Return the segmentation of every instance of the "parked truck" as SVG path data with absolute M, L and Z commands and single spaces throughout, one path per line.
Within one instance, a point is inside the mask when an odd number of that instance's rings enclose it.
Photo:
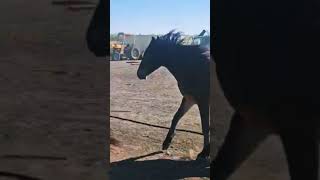
M 209 31 L 205 30 L 204 30 L 198 35 L 193 37 L 193 39 L 192 44 L 195 45 L 199 45 L 203 47 L 209 48 L 210 50 L 210 36 Z

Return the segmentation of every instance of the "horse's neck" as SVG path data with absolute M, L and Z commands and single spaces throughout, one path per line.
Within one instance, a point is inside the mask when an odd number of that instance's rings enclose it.
M 164 65 L 175 78 L 178 82 L 185 76 L 186 76 L 187 72 L 186 72 L 189 65 L 190 67 L 190 60 L 187 58 L 186 58 L 185 54 L 181 53 L 170 54 L 170 58 L 167 58 L 167 63 Z
M 180 71 L 178 67 L 177 69 L 177 64 L 173 65 L 175 64 L 169 64 L 165 65 L 165 66 L 168 70 L 175 78 L 177 80 L 178 82 L 178 80 L 181 75 L 181 69 Z

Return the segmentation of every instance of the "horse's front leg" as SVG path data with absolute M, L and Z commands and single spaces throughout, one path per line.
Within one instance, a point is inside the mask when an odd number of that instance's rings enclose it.
M 202 130 L 203 136 L 203 150 L 198 154 L 197 159 L 204 158 L 209 158 L 210 152 L 210 141 L 209 136 L 210 138 L 209 117 L 209 104 L 208 99 L 204 99 L 206 100 L 199 100 L 198 105 L 200 113 Z
M 175 134 L 175 130 L 177 125 L 179 121 L 183 116 L 195 103 L 192 97 L 190 96 L 184 96 L 181 103 L 179 108 L 175 114 L 172 120 L 171 125 L 171 126 L 164 142 L 163 143 L 162 149 L 164 150 L 168 149 Z

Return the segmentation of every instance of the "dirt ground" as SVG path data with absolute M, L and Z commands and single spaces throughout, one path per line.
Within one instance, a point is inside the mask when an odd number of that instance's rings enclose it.
M 178 108 L 182 98 L 177 88 L 175 80 L 166 70 L 162 68 L 150 76 L 147 81 L 139 80 L 136 75 L 138 64 L 131 64 L 124 61 L 118 62 L 112 61 L 110 67 L 111 76 L 110 107 L 110 117 L 111 136 L 120 141 L 120 146 L 111 146 L 111 162 L 112 168 L 111 179 L 146 179 L 176 179 L 191 175 L 209 177 L 209 168 L 207 162 L 207 169 L 205 161 L 201 164 L 202 168 L 196 168 L 192 169 L 189 161 L 174 161 L 180 159 L 185 160 L 194 159 L 197 154 L 202 149 L 202 135 L 184 132 L 177 132 L 176 137 L 173 139 L 172 146 L 167 153 L 161 153 L 145 157 L 140 159 L 134 165 L 132 161 L 127 163 L 125 159 L 160 152 L 162 144 L 168 130 L 118 119 L 122 118 L 150 124 L 168 127 L 170 126 L 171 119 Z M 182 118 L 179 128 L 191 130 L 197 132 L 201 132 L 200 119 L 197 107 L 195 106 Z M 132 172 L 125 175 L 119 170 Z
M 13 174 L 25 175 L 35 178 L 46 180 L 73 180 L 106 179 L 107 172 L 105 167 L 107 155 L 106 151 L 107 147 L 106 139 L 107 101 L 108 64 L 105 58 L 96 58 L 88 50 L 85 43 L 85 32 L 93 11 L 89 10 L 76 12 L 67 11 L 63 6 L 52 6 L 50 0 L 36 1 L 27 1 L 12 0 L 1 2 L 0 11 L 0 88 L 1 93 L 0 106 L 0 179 L 15 179 L 7 175 Z
M 196 164 L 193 160 L 202 147 L 202 135 L 183 132 L 178 132 L 172 143 L 169 153 L 161 153 L 161 146 L 168 130 L 149 126 L 137 123 L 138 122 L 149 123 L 147 124 L 169 127 L 171 120 L 179 105 L 182 97 L 178 89 L 175 79 L 165 68 L 161 68 L 149 76 L 147 80 L 139 80 L 136 75 L 138 63 L 129 63 L 126 61 L 112 61 L 110 65 L 111 74 L 110 81 L 110 112 L 111 116 L 110 120 L 111 136 L 117 139 L 120 145 L 115 146 L 111 144 L 111 178 L 116 180 L 129 179 L 157 179 L 161 180 L 194 179 L 205 179 L 209 172 L 205 163 Z M 249 179 L 276 180 L 288 179 L 287 169 L 284 154 L 279 139 L 271 135 L 241 167 L 238 172 L 233 175 L 232 180 L 245 180 Z M 213 131 L 212 135 L 213 141 L 213 147 L 212 154 L 216 154 L 217 150 L 221 144 L 228 128 L 230 118 L 233 111 L 224 98 L 217 84 L 215 84 L 214 93 L 214 105 L 215 109 Z M 178 128 L 183 129 L 201 132 L 201 128 L 200 119 L 197 106 L 194 106 L 180 121 Z M 147 155 L 139 160 L 139 156 Z

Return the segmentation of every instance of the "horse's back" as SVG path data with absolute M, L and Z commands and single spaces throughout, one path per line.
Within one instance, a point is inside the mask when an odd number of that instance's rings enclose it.
M 281 4 L 272 4 L 273 1 L 265 1 L 266 4 L 255 2 L 251 0 L 243 1 L 232 0 L 221 2 L 219 12 L 217 12 L 218 20 L 216 26 L 217 30 L 216 49 L 215 53 L 216 57 L 216 63 L 218 74 L 222 87 L 231 98 L 243 102 L 271 100 L 272 98 L 291 97 L 309 97 L 316 100 L 314 102 L 320 102 L 320 87 L 318 83 L 320 75 L 317 64 L 320 59 L 320 55 L 317 44 L 320 42 L 320 7 L 315 1 L 310 1 L 278 2 Z

